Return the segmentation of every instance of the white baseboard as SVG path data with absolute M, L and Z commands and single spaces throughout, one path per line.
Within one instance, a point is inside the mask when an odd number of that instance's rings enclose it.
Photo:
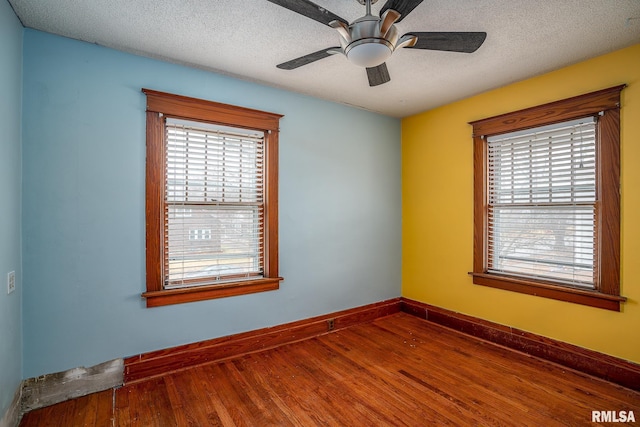
M 78 397 L 120 386 L 123 385 L 124 359 L 116 359 L 87 368 L 82 367 L 29 379 L 23 381 L 21 404 L 22 413 Z

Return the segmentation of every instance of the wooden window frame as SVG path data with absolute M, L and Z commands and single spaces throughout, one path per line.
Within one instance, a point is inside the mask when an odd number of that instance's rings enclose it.
M 147 104 L 146 109 L 146 291 L 141 296 L 146 299 L 146 307 L 152 307 L 198 301 L 266 291 L 278 289 L 281 279 L 278 272 L 278 151 L 279 121 L 282 115 L 199 99 L 165 93 L 143 88 L 142 92 L 146 95 Z M 206 122 L 263 131 L 265 132 L 265 156 L 264 171 L 266 180 L 264 200 L 264 270 L 263 277 L 258 279 L 173 289 L 163 289 L 164 230 L 164 217 L 165 203 L 164 190 L 165 160 L 165 117 Z
M 530 108 L 472 122 L 474 150 L 474 258 L 472 275 L 474 284 L 481 285 L 616 311 L 620 311 L 620 303 L 627 300 L 620 295 L 620 95 L 626 84 Z M 596 209 L 594 290 L 587 290 L 561 285 L 552 281 L 537 280 L 488 272 L 487 250 L 488 228 L 487 177 L 488 151 L 487 137 L 597 115 L 599 116 L 596 126 Z

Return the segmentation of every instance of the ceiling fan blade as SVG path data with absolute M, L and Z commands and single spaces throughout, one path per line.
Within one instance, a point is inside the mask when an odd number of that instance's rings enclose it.
M 475 51 L 482 45 L 488 35 L 484 32 L 412 32 L 405 35 L 415 35 L 418 39 L 415 45 L 406 47 L 413 49 L 421 49 L 445 51 L 471 53 Z
M 343 22 L 348 25 L 348 22 L 342 18 L 308 0 L 266 0 L 268 1 L 319 22 L 326 25 L 335 20 Z
M 342 48 L 336 47 L 332 47 L 330 48 L 324 49 L 280 64 L 276 67 L 285 70 L 292 70 L 302 66 L 330 56 L 340 50 Z
M 369 84 L 371 87 L 380 85 L 386 83 L 390 81 L 390 76 L 385 62 L 380 65 L 375 67 L 366 68 L 367 76 L 368 76 Z
M 416 7 L 424 0 L 387 0 L 387 1 L 380 11 L 380 17 L 388 9 L 394 10 L 400 13 L 400 18 L 395 22 L 399 22 L 405 17 Z

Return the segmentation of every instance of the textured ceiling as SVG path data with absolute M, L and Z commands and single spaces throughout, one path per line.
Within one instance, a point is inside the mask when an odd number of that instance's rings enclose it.
M 369 88 L 365 70 L 349 63 L 343 55 L 335 55 L 291 71 L 277 69 L 276 65 L 300 56 L 339 44 L 337 32 L 329 27 L 264 0 L 9 0 L 24 26 L 125 51 L 201 68 L 397 117 L 403 117 L 628 46 L 640 42 L 640 0 L 425 0 L 397 26 L 400 34 L 412 31 L 483 31 L 488 33 L 485 43 L 473 54 L 408 49 L 399 49 L 387 62 L 392 82 Z M 317 4 L 351 22 L 364 14 L 365 8 L 356 0 L 314 0 Z M 372 7 L 376 15 L 386 1 L 381 0 Z

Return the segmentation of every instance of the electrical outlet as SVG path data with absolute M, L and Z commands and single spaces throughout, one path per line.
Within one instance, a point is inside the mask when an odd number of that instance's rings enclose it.
M 7 292 L 8 294 L 12 293 L 15 289 L 15 271 L 12 271 L 8 273 L 7 278 Z
M 332 331 L 335 327 L 335 319 L 332 318 L 327 320 L 327 327 L 328 331 Z

